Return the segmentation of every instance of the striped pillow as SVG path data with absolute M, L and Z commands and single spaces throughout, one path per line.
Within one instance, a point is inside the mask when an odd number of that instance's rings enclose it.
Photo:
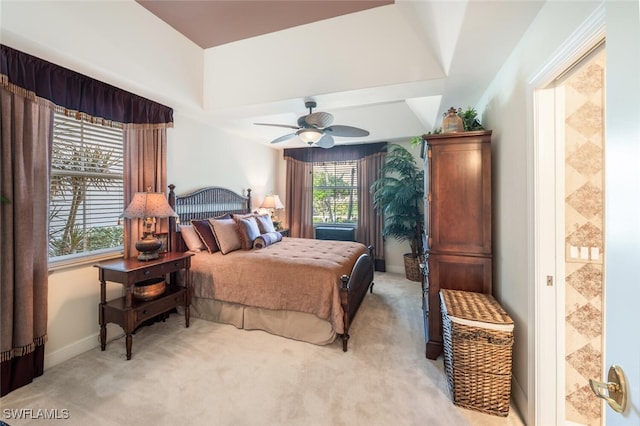
M 249 217 L 245 219 L 237 219 L 237 223 L 242 247 L 243 250 L 249 250 L 253 247 L 253 243 L 256 238 L 261 234 L 257 223 L 255 217 Z
M 256 249 L 264 248 L 268 246 L 276 243 L 282 240 L 282 234 L 279 232 L 272 232 L 263 234 L 256 238 L 252 246 Z

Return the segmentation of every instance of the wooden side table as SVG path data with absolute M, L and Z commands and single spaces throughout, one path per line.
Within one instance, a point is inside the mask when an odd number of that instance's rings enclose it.
M 126 334 L 126 354 L 127 360 L 131 360 L 132 335 L 136 328 L 143 322 L 153 317 L 167 312 L 181 305 L 185 307 L 185 326 L 189 327 L 191 295 L 190 288 L 190 266 L 192 253 L 178 253 L 170 252 L 162 255 L 157 259 L 149 261 L 140 261 L 135 258 L 123 259 L 101 262 L 95 265 L 99 270 L 100 292 L 99 317 L 101 350 L 104 351 L 106 346 L 106 324 L 110 322 L 120 325 Z M 166 278 L 181 270 L 185 270 L 185 280 L 184 287 L 179 285 L 175 282 L 168 282 L 165 292 L 156 299 L 144 301 L 133 298 L 134 285 L 139 282 L 153 278 L 162 277 Z M 106 281 L 123 284 L 125 288 L 125 296 L 110 301 L 106 300 Z

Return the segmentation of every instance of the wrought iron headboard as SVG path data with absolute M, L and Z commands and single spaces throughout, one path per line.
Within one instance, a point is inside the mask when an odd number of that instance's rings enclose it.
M 242 214 L 251 212 L 251 189 L 246 189 L 247 195 L 242 195 L 226 188 L 214 186 L 201 188 L 185 194 L 177 195 L 175 192 L 175 185 L 171 184 L 168 198 L 169 203 L 179 217 L 179 223 L 187 224 L 194 219 L 205 219 L 223 215 L 227 213 L 236 214 Z M 170 222 L 172 249 L 183 251 L 184 247 L 182 241 L 179 237 L 175 217 Z

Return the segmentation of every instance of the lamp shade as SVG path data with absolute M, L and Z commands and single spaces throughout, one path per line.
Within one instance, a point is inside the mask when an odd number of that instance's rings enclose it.
M 283 204 L 280 199 L 278 195 L 267 195 L 260 206 L 260 208 L 273 209 L 284 209 L 285 206 Z
M 320 130 L 312 128 L 306 128 L 300 130 L 296 132 L 302 141 L 306 143 L 314 143 L 322 138 L 323 134 Z
M 123 214 L 124 218 L 149 218 L 153 217 L 157 218 L 176 217 L 178 216 L 168 203 L 165 194 L 161 193 L 143 192 L 136 192 L 129 206 L 125 210 Z

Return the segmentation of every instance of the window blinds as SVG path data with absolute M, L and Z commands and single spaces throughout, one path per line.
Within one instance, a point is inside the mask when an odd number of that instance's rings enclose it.
M 122 245 L 122 229 L 118 224 L 119 218 L 123 210 L 123 128 L 107 127 L 81 120 L 56 112 L 54 116 L 49 222 L 49 254 L 50 258 L 118 247 Z
M 318 162 L 313 164 L 313 223 L 337 224 L 341 223 L 352 224 L 357 222 L 358 214 L 358 181 L 356 161 L 337 161 L 333 162 Z

